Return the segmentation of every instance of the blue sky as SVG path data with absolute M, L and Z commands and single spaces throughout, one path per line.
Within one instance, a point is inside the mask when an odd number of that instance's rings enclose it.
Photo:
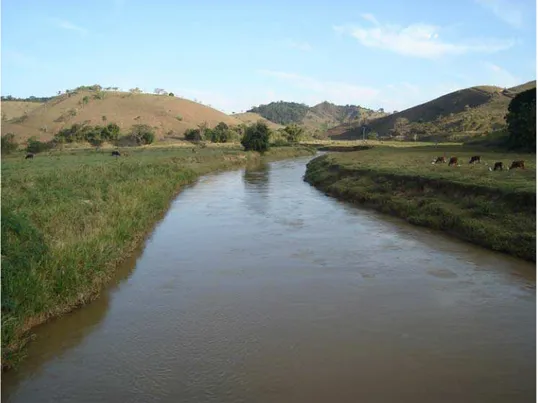
M 189 99 L 195 99 L 228 113 L 246 110 L 254 105 L 279 100 L 302 102 L 312 105 L 326 100 L 341 104 L 357 104 L 376 109 L 401 110 L 461 88 L 476 85 L 513 86 L 536 78 L 536 6 L 534 0 L 374 1 L 292 1 L 288 0 L 254 1 L 93 0 L 89 1 L 59 0 L 2 0 L 1 94 L 21 97 L 54 95 L 58 91 L 96 83 L 126 89 L 138 87 L 148 92 L 160 87 Z

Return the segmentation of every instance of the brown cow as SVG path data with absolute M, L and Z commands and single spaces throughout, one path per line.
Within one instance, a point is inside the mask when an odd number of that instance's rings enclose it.
M 495 162 L 493 171 L 499 170 L 503 171 L 503 162 Z
M 520 161 L 513 161 L 509 169 L 509 170 L 517 168 L 520 168 L 525 169 L 524 162 L 523 160 L 518 160 Z
M 455 165 L 457 165 L 458 161 L 458 158 L 456 157 L 451 157 L 448 163 L 448 166 Z
M 442 157 L 437 157 L 435 161 L 434 162 L 435 164 L 440 163 L 446 163 L 446 159 L 443 155 Z
M 469 161 L 470 164 L 476 162 L 480 163 L 481 161 L 481 157 L 478 155 L 474 156 L 473 155 Z

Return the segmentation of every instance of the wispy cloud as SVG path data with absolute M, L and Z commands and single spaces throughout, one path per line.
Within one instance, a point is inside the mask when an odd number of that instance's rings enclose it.
M 363 46 L 382 49 L 406 56 L 434 59 L 449 55 L 460 55 L 468 53 L 492 53 L 507 49 L 513 46 L 513 41 L 492 39 L 486 40 L 471 40 L 464 43 L 453 43 L 441 40 L 440 36 L 441 28 L 438 26 L 420 23 L 410 25 L 405 27 L 391 24 L 381 24 L 372 14 L 363 14 L 362 18 L 372 23 L 372 27 L 365 27 L 360 25 L 346 26 L 336 26 L 332 28 L 339 34 L 347 33 L 359 41 Z
M 522 79 L 512 74 L 508 71 L 497 65 L 489 62 L 484 62 L 488 79 L 488 83 L 502 87 L 512 87 L 517 85 L 522 84 Z
M 374 101 L 379 93 L 378 89 L 337 81 L 325 81 L 293 73 L 279 71 L 265 70 L 259 70 L 258 73 L 290 82 L 295 87 L 314 93 L 314 98 L 320 101 L 330 99 L 334 102 L 347 103 L 357 102 L 359 100 L 363 102 L 369 102 Z
M 518 5 L 516 1 L 512 0 L 475 0 L 475 2 L 494 13 L 498 18 L 512 26 L 516 28 L 521 28 L 523 25 L 523 11 Z
M 87 29 L 77 25 L 69 21 L 65 20 L 57 19 L 53 19 L 53 23 L 59 28 L 60 28 L 77 32 L 82 35 L 86 35 L 90 32 Z
M 285 46 L 289 47 L 290 48 L 297 49 L 303 51 L 310 51 L 312 50 L 312 46 L 307 42 L 295 41 L 290 39 L 286 41 L 285 42 Z

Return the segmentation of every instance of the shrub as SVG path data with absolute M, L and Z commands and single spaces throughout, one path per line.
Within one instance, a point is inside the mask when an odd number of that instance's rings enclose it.
M 136 139 L 138 144 L 150 144 L 154 142 L 155 136 L 154 130 L 150 126 L 146 124 L 138 124 L 132 126 L 131 130 L 129 135 Z
M 17 150 L 18 146 L 18 144 L 15 140 L 15 135 L 12 133 L 8 133 L 1 137 L 1 153 L 4 154 L 8 154 Z
M 173 97 L 174 97 L 174 93 L 171 92 L 167 95 Z
M 201 134 L 199 129 L 187 129 L 184 134 L 185 139 L 191 141 L 198 141 L 202 140 Z
M 292 144 L 298 143 L 304 132 L 304 129 L 299 126 L 296 124 L 287 125 L 284 129 L 285 134 L 288 142 Z
M 181 115 L 177 115 L 176 118 L 178 121 L 182 121 L 183 119 Z
M 28 140 L 26 150 L 27 152 L 36 153 L 37 153 L 49 150 L 53 148 L 55 143 L 51 142 L 42 142 L 37 140 L 33 137 Z
M 367 135 L 367 139 L 372 140 L 376 140 L 378 136 L 379 135 L 375 132 L 369 132 Z
M 270 131 L 269 127 L 264 122 L 260 121 L 256 123 L 248 126 L 243 137 L 241 141 L 242 146 L 244 147 L 245 151 L 257 151 L 261 153 L 265 152 L 269 149 L 269 145 Z

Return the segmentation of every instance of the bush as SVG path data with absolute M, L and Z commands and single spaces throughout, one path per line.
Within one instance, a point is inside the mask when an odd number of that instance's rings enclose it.
M 4 154 L 8 154 L 17 150 L 18 148 L 18 144 L 15 140 L 15 135 L 12 133 L 8 133 L 1 137 L 1 153 Z
M 372 140 L 376 140 L 378 136 L 379 135 L 375 132 L 369 132 L 366 137 L 368 138 L 366 139 Z
M 174 93 L 171 92 L 167 95 L 173 97 L 175 96 Z
M 241 141 L 242 146 L 244 147 L 245 151 L 257 151 L 261 153 L 265 152 L 269 149 L 269 145 L 270 131 L 269 127 L 263 122 L 260 121 L 256 123 L 248 126 L 243 137 Z
M 184 118 L 180 115 L 177 115 L 176 118 L 178 121 L 182 121 L 183 119 Z
M 155 138 L 155 134 L 153 129 L 149 125 L 145 124 L 136 124 L 138 125 L 133 125 L 131 129 L 130 134 L 136 140 L 138 144 L 144 145 L 153 143 Z
M 294 144 L 298 143 L 304 132 L 304 129 L 299 126 L 296 124 L 292 124 L 285 127 L 284 130 L 288 143 Z
M 189 141 L 201 141 L 202 139 L 202 137 L 199 129 L 187 129 L 184 134 L 185 139 Z
M 43 142 L 39 141 L 32 137 L 32 138 L 29 139 L 27 144 L 26 151 L 32 153 L 37 153 L 50 150 L 54 147 L 54 143 L 52 142 Z

